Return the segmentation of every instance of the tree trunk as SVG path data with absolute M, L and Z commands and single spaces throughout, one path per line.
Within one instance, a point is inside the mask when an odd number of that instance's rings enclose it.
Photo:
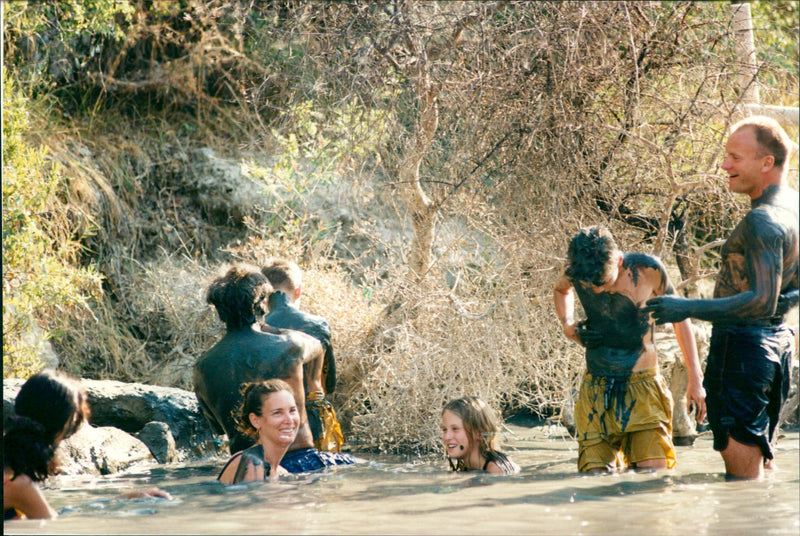
M 416 131 L 406 148 L 404 157 L 399 168 L 400 187 L 411 216 L 413 232 L 413 237 L 409 253 L 408 264 L 410 273 L 417 281 L 422 280 L 430 267 L 435 226 L 438 208 L 423 189 L 420 180 L 420 164 L 430 146 L 438 126 L 438 115 L 437 92 L 430 82 L 424 59 L 420 58 L 415 77 L 415 87 L 419 109 L 419 118 Z
M 743 91 L 742 102 L 756 104 L 760 102 L 759 90 L 756 79 L 759 70 L 756 59 L 756 52 L 754 42 L 750 4 L 745 3 L 740 4 L 732 4 L 731 9 L 733 13 L 733 25 L 736 53 L 740 71 L 740 85 Z

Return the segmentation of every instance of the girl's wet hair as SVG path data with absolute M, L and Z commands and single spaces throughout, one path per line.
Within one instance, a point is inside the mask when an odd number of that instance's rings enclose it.
M 85 391 L 75 379 L 60 371 L 46 370 L 36 374 L 27 380 L 18 393 L 15 403 L 15 415 L 10 420 L 4 434 L 4 465 L 11 468 L 16 475 L 25 474 L 35 481 L 42 481 L 55 472 L 57 468 L 55 453 L 57 445 L 56 440 L 60 433 L 60 439 L 65 439 L 74 434 L 84 421 L 88 421 L 90 412 Z
M 598 226 L 583 228 L 571 239 L 568 250 L 568 265 L 565 271 L 566 276 L 573 281 L 584 281 L 596 286 L 602 286 L 606 281 L 616 261 L 616 254 L 619 250 L 613 237 L 608 229 Z
M 469 450 L 472 450 L 474 443 L 473 435 L 478 434 L 478 448 L 481 455 L 486 458 L 488 453 L 496 452 L 499 448 L 499 427 L 497 419 L 491 408 L 480 398 L 472 396 L 466 396 L 452 400 L 446 404 L 442 412 L 449 411 L 461 419 L 468 439 Z M 452 470 L 459 471 L 466 470 L 465 462 L 461 460 L 455 461 L 448 459 Z
M 248 383 L 242 385 L 242 404 L 238 412 L 238 428 L 244 434 L 252 438 L 258 439 L 258 432 L 250 421 L 249 416 L 252 413 L 261 416 L 264 399 L 271 394 L 280 391 L 286 391 L 294 396 L 291 386 L 283 380 L 277 379 L 272 379 Z

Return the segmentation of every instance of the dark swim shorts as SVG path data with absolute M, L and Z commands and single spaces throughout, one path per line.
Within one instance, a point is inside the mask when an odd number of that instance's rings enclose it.
M 714 435 L 714 449 L 720 451 L 727 447 L 729 436 L 741 443 L 760 447 L 765 459 L 773 459 L 772 444 L 781 408 L 789 393 L 791 362 L 794 346 L 794 332 L 783 324 L 768 327 L 752 326 L 715 325 L 713 328 L 704 382 L 709 423 Z
M 341 465 L 348 465 L 355 464 L 356 460 L 351 454 L 345 453 L 320 451 L 314 448 L 305 448 L 286 453 L 279 464 L 291 473 L 299 473 L 317 470 L 328 466 Z

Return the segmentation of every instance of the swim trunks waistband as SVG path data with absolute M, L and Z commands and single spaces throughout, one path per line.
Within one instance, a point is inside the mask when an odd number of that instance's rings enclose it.
M 628 384 L 633 383 L 657 377 L 660 373 L 658 366 L 653 368 L 647 369 L 630 373 L 630 375 L 593 375 L 587 371 L 584 376 L 584 381 L 590 382 L 601 383 L 612 380 L 614 381 L 625 380 Z

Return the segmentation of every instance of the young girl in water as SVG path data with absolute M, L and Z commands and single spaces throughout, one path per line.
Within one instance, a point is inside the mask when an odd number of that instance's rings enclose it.
M 90 411 L 88 406 L 86 393 L 74 379 L 59 371 L 45 370 L 34 375 L 23 384 L 15 401 L 15 414 L 11 419 L 3 435 L 4 465 L 3 480 L 4 520 L 19 519 L 24 516 L 30 519 L 53 518 L 58 515 L 49 504 L 37 484 L 56 472 L 58 465 L 55 453 L 60 442 L 74 434 L 84 421 L 88 421 Z M 135 491 L 119 496 L 119 498 L 132 498 L 149 496 L 172 497 L 156 487 L 146 491 Z
M 224 467 L 218 479 L 225 484 L 266 480 L 277 481 L 279 474 L 289 474 L 279 463 L 294 441 L 299 428 L 300 417 L 291 387 L 279 378 L 245 384 L 239 425 L 242 432 L 256 440 L 256 444 L 234 455 Z
M 519 466 L 498 449 L 498 436 L 499 428 L 493 413 L 486 403 L 477 397 L 467 396 L 450 401 L 444 408 L 442 415 L 442 429 L 444 446 L 451 470 L 456 471 L 482 470 L 490 473 L 512 475 L 520 471 Z

